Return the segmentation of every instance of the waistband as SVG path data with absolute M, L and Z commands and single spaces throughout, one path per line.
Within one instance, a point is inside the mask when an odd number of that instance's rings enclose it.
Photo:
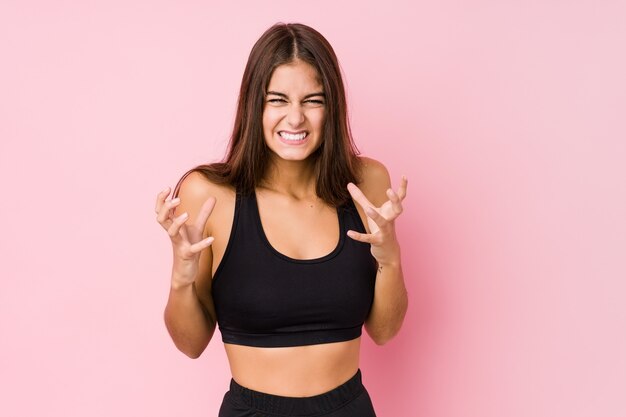
M 360 367 L 352 378 L 339 386 L 327 392 L 318 395 L 307 397 L 288 397 L 270 394 L 252 390 L 238 384 L 235 380 L 231 378 L 230 385 L 230 390 L 234 397 L 241 403 L 247 406 L 264 412 L 294 416 L 311 416 L 332 411 L 346 404 L 363 392 L 362 376 Z

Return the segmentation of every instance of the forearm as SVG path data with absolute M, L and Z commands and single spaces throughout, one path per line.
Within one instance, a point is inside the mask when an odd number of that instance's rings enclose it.
M 405 286 L 400 260 L 394 263 L 379 265 L 376 280 L 374 301 L 368 319 L 365 324 L 366 329 L 368 333 L 377 344 L 381 345 L 385 343 L 395 336 L 399 331 L 402 325 L 408 306 L 408 294 Z
M 205 313 L 196 292 L 195 285 L 178 286 L 173 284 L 170 288 L 169 298 L 164 313 L 164 319 L 168 331 L 177 348 L 190 357 L 195 358 L 199 357 L 206 347 L 211 339 L 215 329 L 215 325 Z

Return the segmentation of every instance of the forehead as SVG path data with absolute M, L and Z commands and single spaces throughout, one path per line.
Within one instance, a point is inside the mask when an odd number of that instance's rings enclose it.
M 309 64 L 298 60 L 292 63 L 280 65 L 274 69 L 268 86 L 268 90 L 294 94 L 303 93 L 309 93 L 313 90 L 322 91 L 322 84 L 317 70 Z

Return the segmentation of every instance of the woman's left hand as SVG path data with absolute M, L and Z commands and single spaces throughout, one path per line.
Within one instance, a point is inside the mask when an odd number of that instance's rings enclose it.
M 352 197 L 363 209 L 366 213 L 370 234 L 361 233 L 351 230 L 348 231 L 348 236 L 355 240 L 371 244 L 371 253 L 377 261 L 379 265 L 387 265 L 400 263 L 400 248 L 395 235 L 395 220 L 402 212 L 402 202 L 406 195 L 407 184 L 408 180 L 404 175 L 397 193 L 390 187 L 386 192 L 388 200 L 379 207 L 375 207 L 355 184 L 349 183 L 347 188 Z

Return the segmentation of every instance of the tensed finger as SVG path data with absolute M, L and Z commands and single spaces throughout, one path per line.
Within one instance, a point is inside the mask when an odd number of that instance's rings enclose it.
M 165 201 L 161 207 L 157 215 L 157 221 L 162 224 L 168 219 L 170 218 L 170 213 L 173 208 L 180 204 L 180 198 L 177 197 L 173 199 Z
M 406 197 L 408 183 L 408 179 L 404 174 L 402 177 L 400 186 L 399 186 L 397 194 L 401 201 Z
M 356 185 L 352 183 L 349 183 L 347 187 L 350 194 L 357 203 L 364 209 L 367 207 L 372 207 L 373 205 Z
M 401 201 L 398 195 L 391 188 L 389 189 L 388 189 L 386 193 L 392 205 L 392 208 L 395 214 L 398 215 L 402 212 L 402 208 Z
M 361 233 L 351 230 L 350 229 L 347 233 L 348 236 L 354 240 L 365 243 L 367 243 L 371 244 L 375 242 L 375 239 L 373 234 L 367 234 Z
M 388 222 L 388 220 L 374 209 L 371 207 L 365 207 L 365 212 L 369 218 L 371 218 L 376 224 L 379 228 L 380 229 L 382 229 L 387 226 Z
M 202 240 L 190 246 L 190 251 L 194 253 L 197 253 L 201 251 L 212 244 L 214 240 L 214 238 L 213 237 L 209 237 L 207 238 Z
M 160 210 L 165 200 L 169 194 L 170 190 L 169 186 L 157 194 L 157 196 L 155 208 L 155 213 L 159 213 Z
M 194 223 L 194 229 L 202 233 L 207 221 L 211 214 L 214 208 L 217 200 L 213 197 L 209 197 L 203 204 Z
M 186 222 L 189 216 L 187 212 L 185 212 L 180 215 L 176 217 L 172 220 L 172 224 L 170 226 L 167 230 L 168 233 L 171 238 L 174 239 L 178 236 L 179 236 L 180 229 L 182 225 Z

